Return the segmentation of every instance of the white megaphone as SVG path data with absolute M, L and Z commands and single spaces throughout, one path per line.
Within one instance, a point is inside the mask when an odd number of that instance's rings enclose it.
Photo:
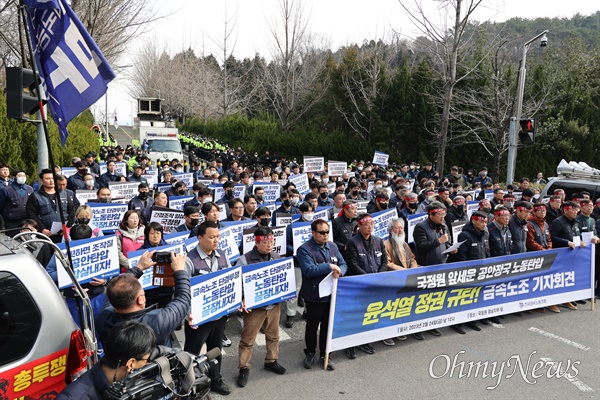
M 579 162 L 579 164 L 587 169 L 589 169 L 592 173 L 596 174 L 600 174 L 600 170 L 592 167 L 587 164 L 588 163 L 583 162 Z
M 564 159 L 562 159 L 560 163 L 558 165 L 556 170 L 558 175 L 564 174 L 566 173 L 570 173 L 574 172 L 574 168 Z

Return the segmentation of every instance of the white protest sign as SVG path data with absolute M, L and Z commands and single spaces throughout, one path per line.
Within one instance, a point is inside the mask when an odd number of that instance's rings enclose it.
M 362 213 L 366 213 L 367 207 L 369 203 L 369 201 L 367 200 L 360 200 L 356 202 L 357 204 L 357 215 Z
M 117 230 L 122 219 L 127 210 L 127 205 L 125 204 L 90 203 L 86 203 L 92 208 L 93 214 L 91 223 L 95 226 L 102 230 Z
M 71 252 L 73 272 L 78 282 L 82 284 L 90 282 L 93 278 L 104 279 L 120 274 L 119 266 L 118 249 L 115 235 L 103 237 L 71 241 L 70 248 Z M 72 283 L 61 262 L 57 261 L 57 268 L 58 282 L 60 289 L 70 287 Z M 61 242 L 58 246 L 66 256 L 65 245 Z
M 377 212 L 372 214 L 373 221 L 374 227 L 373 235 L 377 236 L 386 241 L 389 235 L 388 228 L 389 221 L 393 220 L 398 218 L 398 213 L 396 208 L 386 210 Z
M 292 221 L 292 215 L 289 213 L 276 213 L 275 221 L 276 221 L 275 225 L 278 226 L 285 226 L 289 225 Z
M 153 208 L 151 215 L 150 222 L 157 222 L 163 227 L 164 233 L 174 232 L 179 225 L 185 223 L 184 214 L 182 211 L 160 208 Z
M 428 214 L 426 213 L 421 213 L 419 214 L 413 214 L 408 216 L 407 244 L 408 243 L 413 243 L 414 241 L 414 236 L 413 238 L 414 230 L 415 226 L 419 223 L 426 220 L 428 218 Z
M 241 267 L 233 267 L 207 274 L 195 276 L 190 279 L 192 296 L 191 307 L 192 318 L 194 325 L 202 324 L 222 317 L 235 311 L 241 306 L 242 298 L 242 278 Z
M 134 197 L 138 195 L 138 190 L 139 182 L 109 182 L 108 186 L 111 191 L 111 197 L 115 199 L 123 199 L 130 200 Z
M 273 234 L 275 239 L 275 243 L 273 251 L 281 255 L 285 256 L 286 252 L 286 237 L 285 233 L 286 227 L 272 227 Z M 248 229 L 244 229 L 243 234 L 243 242 L 242 253 L 245 254 L 250 251 L 251 251 L 255 244 L 254 232 L 255 232 L 257 228 L 252 228 Z
M 310 189 L 306 172 L 301 174 L 294 175 L 290 177 L 289 177 L 288 181 L 293 183 L 296 187 L 296 189 L 300 192 L 298 193 L 304 194 L 309 193 Z
M 234 235 L 238 249 L 241 245 L 243 240 L 243 231 L 250 228 L 254 227 L 258 224 L 256 220 L 245 220 L 241 221 L 222 221 L 223 226 L 228 227 L 232 227 L 232 231 Z
M 389 155 L 379 151 L 375 151 L 373 159 L 372 164 L 377 165 L 383 166 L 387 165 L 389 157 Z
M 148 184 L 150 189 L 153 189 L 155 186 L 157 182 L 157 178 L 156 175 L 147 174 L 143 174 L 142 177 L 145 178 Z
M 165 192 L 171 188 L 173 187 L 173 185 L 168 183 L 160 183 L 155 185 L 155 189 L 159 192 Z
M 164 235 L 163 238 L 164 241 L 169 244 L 179 244 L 184 243 L 186 239 L 188 239 L 190 232 L 191 231 L 184 231 L 182 232 L 174 232 L 167 234 Z
M 97 191 L 93 190 L 88 190 L 78 189 L 75 193 L 76 198 L 80 201 L 80 204 L 85 204 L 90 200 L 97 199 Z
M 193 197 L 195 196 L 172 196 L 174 197 L 169 197 L 169 208 L 178 210 L 183 211 L 184 209 L 184 204 L 189 201 L 195 198 Z
M 304 156 L 303 163 L 303 172 L 320 172 L 325 170 L 325 166 L 324 157 L 323 157 Z
M 232 226 L 224 228 L 219 229 L 219 234 L 220 236 L 219 241 L 218 248 L 223 251 L 230 261 L 232 263 L 240 257 L 238 246 L 235 239 L 235 235 Z
M 347 164 L 346 162 L 334 161 L 328 161 L 328 166 L 327 171 L 329 176 L 341 176 L 345 173 L 346 173 L 348 169 Z
M 74 167 L 61 167 L 61 174 L 67 178 L 68 178 L 77 173 L 77 169 Z
M 463 227 L 467 224 L 468 221 L 455 221 L 450 228 L 452 232 L 452 243 L 458 243 L 458 236 L 462 231 Z
M 251 309 L 281 302 L 296 297 L 296 288 L 293 258 L 284 258 L 284 259 L 242 266 L 242 275 L 245 304 L 246 309 Z
M 314 212 L 313 220 L 322 219 L 326 221 L 330 220 L 329 219 L 329 214 L 328 210 L 334 207 L 329 206 L 324 207 L 321 206 L 317 207 L 317 211 Z
M 255 183 L 254 190 L 258 187 L 262 188 L 264 191 L 264 203 L 274 203 L 280 196 L 281 186 L 277 183 L 261 183 L 259 184 Z
M 177 179 L 177 181 L 181 181 L 184 182 L 187 188 L 192 188 L 192 187 L 194 183 L 193 177 L 193 173 L 175 173 L 174 172 L 173 177 Z
M 115 162 L 115 173 L 116 175 L 120 175 L 127 176 L 126 166 L 126 162 Z M 100 164 L 100 168 L 101 174 L 103 174 L 107 172 L 107 166 L 105 162 L 104 162 Z
M 473 213 L 479 209 L 479 202 L 477 201 L 470 201 L 468 202 L 467 203 L 467 208 L 466 212 L 469 219 Z
M 140 260 L 142 255 L 147 251 L 149 252 L 154 251 L 172 251 L 176 254 L 182 254 L 183 250 L 183 245 L 180 243 L 176 244 L 171 244 L 163 246 L 156 247 L 148 249 L 142 249 L 135 251 L 127 253 L 129 268 L 133 268 L 137 266 Z M 151 267 L 145 270 L 144 270 L 142 275 L 139 280 L 143 288 L 146 289 L 152 288 L 159 285 L 157 284 L 161 282 L 154 282 L 154 273 L 153 275 L 154 268 Z

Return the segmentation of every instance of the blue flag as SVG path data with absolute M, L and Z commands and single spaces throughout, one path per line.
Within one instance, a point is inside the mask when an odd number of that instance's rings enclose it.
M 115 74 L 97 46 L 76 15 L 65 0 L 23 0 L 28 8 L 27 18 L 40 76 L 48 94 L 48 102 L 55 121 L 58 125 L 62 144 L 65 145 L 68 134 L 67 127 L 68 122 L 95 103 L 107 90 L 107 84 L 114 78 Z

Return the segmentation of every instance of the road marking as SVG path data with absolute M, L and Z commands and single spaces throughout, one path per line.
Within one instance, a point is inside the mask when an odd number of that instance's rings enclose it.
M 566 338 L 559 336 L 549 332 L 547 332 L 538 328 L 533 327 L 529 327 L 529 331 L 540 334 L 540 335 L 551 338 L 564 343 L 568 345 L 579 349 L 584 351 L 588 351 L 590 348 Z
M 132 139 L 132 135 L 131 137 L 128 132 L 123 129 L 123 127 L 119 128 L 131 139 Z
M 259 332 L 259 333 L 256 338 L 255 345 L 262 346 L 266 346 L 266 342 L 265 335 Z M 279 342 L 285 341 L 291 339 L 291 338 L 280 326 L 279 328 Z M 236 316 L 236 318 L 240 323 L 240 324 L 243 328 L 243 318 Z
M 584 392 L 593 392 L 594 390 L 579 379 L 575 376 L 571 376 L 568 374 L 564 374 L 564 378 L 566 379 L 580 390 Z M 554 360 L 550 358 L 540 358 L 542 361 L 547 362 L 554 362 Z M 563 373 L 559 371 L 561 375 Z

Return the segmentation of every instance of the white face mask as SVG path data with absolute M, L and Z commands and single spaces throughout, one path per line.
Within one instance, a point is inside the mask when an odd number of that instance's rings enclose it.
M 314 217 L 314 213 L 307 213 L 303 214 L 303 216 L 304 220 L 308 221 L 312 221 Z
M 382 189 L 382 185 L 375 185 L 375 189 L 377 190 L 381 190 Z
M 183 169 L 176 169 L 177 174 L 178 173 L 182 173 L 183 171 Z
M 212 197 L 208 197 L 203 200 L 203 204 L 205 204 L 213 201 L 213 198 Z
M 26 178 L 24 177 L 17 177 L 16 180 L 17 184 L 21 185 L 25 184 L 26 180 Z
M 94 181 L 92 180 L 86 180 L 85 183 L 87 186 L 92 186 L 94 185 Z
M 323 178 L 322 181 L 323 184 L 327 184 L 329 181 L 329 179 L 327 178 Z

